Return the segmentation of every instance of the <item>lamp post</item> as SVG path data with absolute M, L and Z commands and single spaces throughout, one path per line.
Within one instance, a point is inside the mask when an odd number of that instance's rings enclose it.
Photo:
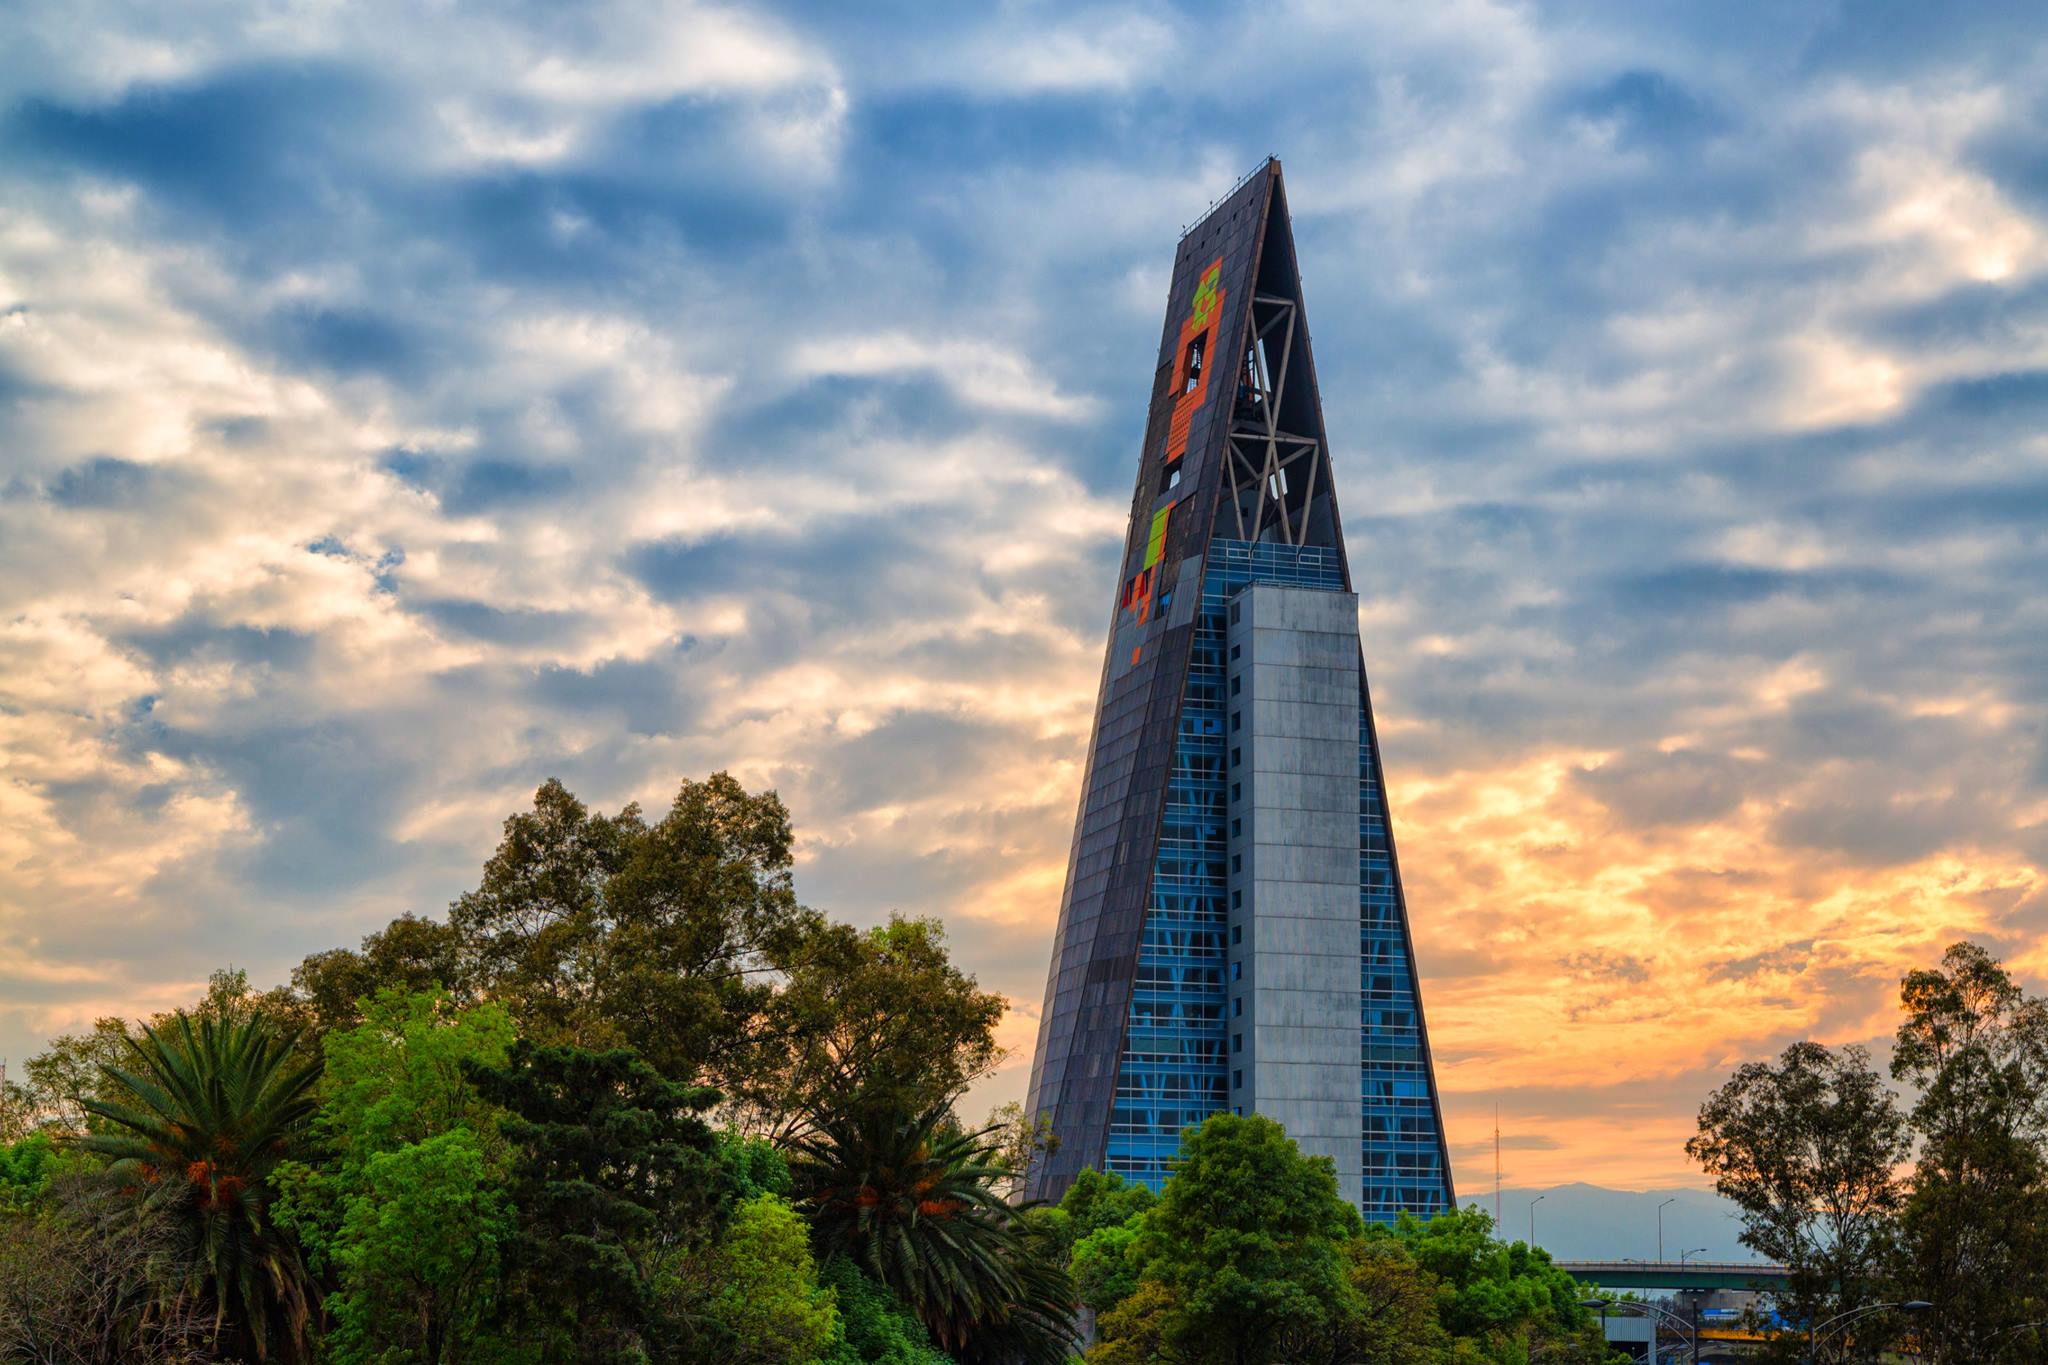
M 1697 1326 L 1676 1314 L 1645 1301 L 1628 1301 L 1618 1306 L 1641 1310 L 1673 1325 L 1674 1329 L 1685 1338 L 1688 1352 L 1694 1364 L 1698 1365 L 1699 1352 Z M 1614 1302 L 1603 1298 L 1580 1300 L 1582 1307 L 1600 1309 L 1603 1341 L 1606 1336 L 1607 1310 Z M 1654 1359 L 1656 1352 L 1653 1333 L 1651 1353 Z
M 2048 1325 L 2048 1319 L 2044 1319 L 2011 1325 L 1994 1332 L 1983 1339 L 1983 1344 L 1987 1345 L 2001 1337 L 2012 1333 L 2030 1329 L 2038 1329 Z
M 1539 1195 L 1529 1203 L 1529 1245 L 1532 1250 L 1536 1247 L 1535 1226 L 1535 1206 L 1546 1199 L 1548 1195 Z
M 1679 1265 L 1681 1272 L 1685 1267 L 1685 1263 L 1689 1257 L 1705 1254 L 1708 1248 L 1703 1247 L 1687 1250 L 1682 1250 L 1679 1255 Z
M 1809 1327 L 1809 1365 L 1818 1360 L 1818 1345 L 1854 1320 L 1877 1312 L 1894 1309 L 1909 1312 L 1927 1311 L 1933 1307 L 1932 1303 L 1921 1300 L 1910 1300 L 1901 1302 L 1888 1302 L 1870 1305 L 1839 1314 Z
M 1657 1221 L 1657 1259 L 1661 1264 L 1663 1257 L 1662 1214 L 1664 1208 L 1676 1201 L 1675 1197 L 1663 1201 L 1656 1209 Z

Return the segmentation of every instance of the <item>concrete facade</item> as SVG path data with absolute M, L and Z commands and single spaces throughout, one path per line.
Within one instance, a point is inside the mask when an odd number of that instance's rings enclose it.
M 1359 788 L 1360 650 L 1354 593 L 1254 583 L 1230 601 L 1227 637 L 1227 773 L 1230 780 L 1227 968 L 1230 1101 L 1234 1110 L 1270 1116 L 1282 1124 L 1304 1152 L 1333 1159 L 1342 1197 L 1356 1206 L 1362 1194 Z

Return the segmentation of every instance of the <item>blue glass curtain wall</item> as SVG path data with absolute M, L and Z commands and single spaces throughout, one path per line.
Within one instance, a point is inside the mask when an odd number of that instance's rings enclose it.
M 1218 539 L 1210 542 L 1161 835 L 1153 873 L 1106 1151 L 1105 1168 L 1157 1188 L 1166 1180 L 1184 1129 L 1226 1107 L 1225 883 L 1227 784 L 1224 773 L 1224 642 L 1228 599 L 1252 582 L 1344 590 L 1344 572 L 1337 550 Z M 1360 735 L 1361 983 L 1361 1091 L 1366 1216 L 1389 1221 L 1400 1211 L 1435 1212 L 1447 1203 L 1415 999 L 1414 977 L 1403 936 L 1382 795 L 1369 732 L 1362 722 Z

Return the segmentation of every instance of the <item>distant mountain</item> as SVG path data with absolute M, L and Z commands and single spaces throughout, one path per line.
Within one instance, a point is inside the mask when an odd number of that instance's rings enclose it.
M 1651 1260 L 1657 1258 L 1658 1206 L 1673 1199 L 1663 1210 L 1663 1256 L 1675 1262 L 1681 1253 L 1706 1248 L 1705 1260 L 1750 1261 L 1763 1259 L 1739 1244 L 1735 1205 L 1712 1192 L 1685 1188 L 1625 1192 L 1581 1183 L 1549 1187 L 1503 1189 L 1500 1201 L 1501 1235 L 1510 1240 L 1526 1240 L 1530 1234 L 1530 1202 L 1542 1196 L 1535 1208 L 1535 1242 L 1560 1260 L 1625 1259 Z M 1461 1202 L 1494 1211 L 1494 1198 L 1491 1191 L 1461 1191 Z

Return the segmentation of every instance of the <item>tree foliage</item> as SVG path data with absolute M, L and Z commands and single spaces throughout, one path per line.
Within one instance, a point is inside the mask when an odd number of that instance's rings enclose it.
M 1508 1362 L 1536 1352 L 1548 1359 L 1599 1361 L 1604 1356 L 1597 1329 L 1581 1306 L 1582 1288 L 1541 1249 L 1497 1240 L 1490 1215 L 1476 1206 L 1444 1213 L 1425 1221 L 1405 1214 L 1396 1220 L 1391 1235 L 1434 1289 L 1438 1319 L 1459 1350 L 1478 1359 Z
M 333 1348 L 337 1365 L 355 1361 L 446 1363 L 500 1358 L 506 1349 L 492 1326 L 502 1295 L 500 1263 L 512 1216 L 503 1190 L 509 1153 L 499 1130 L 500 1110 L 475 1091 L 464 1068 L 504 1064 L 515 1033 L 504 1010 L 489 1004 L 462 1009 L 438 989 L 410 994 L 388 987 L 360 1004 L 360 1024 L 326 1034 L 319 1111 L 311 1125 L 309 1159 L 280 1167 L 277 1219 L 299 1238 L 314 1269 L 329 1275 L 335 1287 L 326 1304 L 336 1323 Z
M 1144 1215 L 1132 1258 L 1140 1265 L 1138 1287 L 1100 1319 L 1107 1360 L 1135 1359 L 1138 1349 L 1190 1362 L 1261 1362 L 1276 1358 L 1286 1342 L 1331 1333 L 1346 1292 L 1342 1246 L 1363 1231 L 1358 1211 L 1339 1198 L 1334 1170 L 1327 1159 L 1305 1157 L 1271 1118 L 1218 1114 L 1185 1134 L 1179 1161 L 1156 1206 Z
M 495 1329 L 495 1314 L 501 1306 L 500 1255 L 513 1230 L 512 1210 L 476 1132 L 458 1128 L 368 1158 L 362 1169 L 359 1187 L 350 1194 L 333 1253 L 342 1288 L 328 1302 L 335 1324 L 331 1348 L 334 1365 L 458 1365 L 462 1362 L 507 1362 L 516 1358 Z
M 704 1271 L 715 1287 L 710 1296 L 709 1313 L 728 1338 L 720 1357 L 734 1365 L 811 1365 L 843 1336 L 833 1291 L 820 1286 L 805 1223 L 785 1199 L 764 1192 L 739 1204 L 715 1252 L 703 1258 Z
M 885 1287 L 861 1272 L 853 1262 L 843 1257 L 824 1260 L 819 1269 L 820 1284 L 834 1295 L 842 1333 L 820 1357 L 824 1365 L 949 1365 L 948 1358 L 931 1346 L 924 1325 Z
M 730 1077 L 739 1097 L 784 1135 L 800 1130 L 817 1117 L 860 1106 L 915 1116 L 947 1103 L 1001 1060 L 994 1033 L 1007 1007 L 1003 996 L 983 990 L 950 962 L 939 921 L 894 917 L 885 925 L 862 931 L 836 924 L 819 925 L 797 943 L 788 962 L 786 981 L 767 1009 L 763 1044 L 746 1073 Z
M 867 1105 L 849 1112 L 824 1115 L 792 1146 L 795 1188 L 811 1214 L 815 1238 L 824 1255 L 845 1258 L 896 1296 L 917 1315 L 942 1349 L 973 1353 L 978 1338 L 997 1331 L 1025 1362 L 1065 1360 L 1072 1331 L 1072 1291 L 1054 1245 L 1032 1232 L 1001 1194 L 1007 1175 L 986 1132 L 968 1134 L 951 1126 L 950 1110 L 940 1105 L 912 1117 Z
M 686 1358 L 701 1340 L 706 1325 L 686 1315 L 664 1313 L 659 1284 L 670 1257 L 700 1253 L 714 1241 L 730 1210 L 735 1182 L 717 1157 L 717 1141 L 699 1115 L 716 1101 L 715 1091 L 669 1081 L 631 1051 L 534 1046 L 522 1038 L 502 1068 L 468 1068 L 481 1094 L 508 1112 L 502 1128 L 515 1150 L 509 1195 L 518 1211 L 517 1228 L 506 1249 L 514 1321 L 542 1361 L 595 1365 Z
M 1904 1194 L 1896 1173 L 1910 1151 L 1904 1120 L 1865 1051 L 1853 1046 L 1834 1051 L 1807 1041 L 1788 1046 L 1777 1063 L 1746 1063 L 1706 1101 L 1686 1150 L 1714 1178 L 1716 1189 L 1740 1209 L 1742 1244 L 1791 1271 L 1783 1305 L 1797 1321 L 1818 1321 L 1883 1300 L 1879 1263 Z M 1829 1348 L 1846 1352 L 1846 1340 Z
M 234 1023 L 212 1015 L 179 1014 L 165 1028 L 145 1027 L 140 1038 L 127 1039 L 128 1066 L 104 1068 L 112 1098 L 84 1100 L 85 1111 L 103 1122 L 105 1130 L 79 1138 L 80 1147 L 111 1159 L 111 1175 L 137 1189 L 151 1209 L 163 1211 L 183 1234 L 193 1290 L 203 1291 L 214 1311 L 216 1335 L 253 1359 L 299 1360 L 306 1352 L 310 1308 L 308 1279 L 296 1245 L 272 1225 L 270 1176 L 314 1106 L 311 1091 L 320 1066 L 294 1061 L 295 1032 L 277 1032 L 260 1013 Z
M 2032 1359 L 2034 1339 L 2014 1332 L 2015 1325 L 2048 1317 L 2048 1163 L 2044 1163 L 2044 1140 L 2048 1140 L 2048 1003 L 2026 996 L 2001 965 L 1974 943 L 1950 947 L 1938 968 L 1912 972 L 1901 983 L 1905 1018 L 1899 1027 L 1891 1074 L 1917 1091 L 1909 1122 L 1921 1141 L 1910 1192 L 1900 1217 L 1896 1273 L 1902 1291 L 1934 1305 L 1911 1324 L 1918 1348 L 1937 1363 Z

